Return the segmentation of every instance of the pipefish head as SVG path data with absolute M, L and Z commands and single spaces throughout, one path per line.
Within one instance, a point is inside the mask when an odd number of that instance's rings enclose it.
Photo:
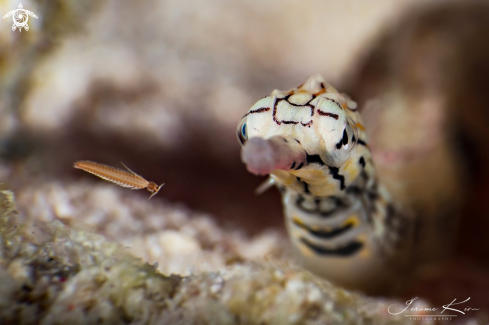
M 306 167 L 308 161 L 307 156 L 316 155 L 326 164 L 333 167 L 340 167 L 348 160 L 357 144 L 358 137 L 356 123 L 358 116 L 355 103 L 325 82 L 321 76 L 316 75 L 309 78 L 304 84 L 287 91 L 274 90 L 271 95 L 261 99 L 245 114 L 238 126 L 237 131 L 238 140 L 243 147 L 242 157 L 249 171 L 255 174 L 268 174 L 277 169 L 286 171 L 295 170 L 300 166 Z

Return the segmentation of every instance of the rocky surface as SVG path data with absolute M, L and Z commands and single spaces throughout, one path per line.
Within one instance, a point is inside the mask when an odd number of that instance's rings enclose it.
M 19 193 L 18 208 L 15 207 L 14 193 L 4 187 L 0 193 L 1 206 L 0 229 L 0 318 L 4 324 L 116 324 L 120 323 L 145 324 L 415 324 L 401 315 L 393 316 L 386 311 L 391 304 L 402 306 L 403 302 L 382 298 L 371 298 L 358 293 L 348 292 L 314 276 L 294 264 L 293 259 L 280 259 L 285 253 L 283 237 L 273 233 L 261 234 L 254 238 L 218 228 L 210 217 L 196 214 L 169 204 L 149 203 L 141 198 L 132 198 L 107 186 L 71 185 L 52 183 L 37 189 Z M 418 306 L 426 306 L 426 302 L 419 302 Z

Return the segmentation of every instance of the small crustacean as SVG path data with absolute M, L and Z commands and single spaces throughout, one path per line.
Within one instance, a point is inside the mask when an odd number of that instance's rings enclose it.
M 153 182 L 149 182 L 139 175 L 135 173 L 122 163 L 122 164 L 128 171 L 123 170 L 106 165 L 90 161 L 79 161 L 74 164 L 74 168 L 80 169 L 123 187 L 134 189 L 136 190 L 141 189 L 146 189 L 152 193 L 149 199 L 156 195 L 164 184 L 158 185 Z

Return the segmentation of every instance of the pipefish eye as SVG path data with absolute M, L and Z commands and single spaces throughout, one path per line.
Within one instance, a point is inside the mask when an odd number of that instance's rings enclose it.
M 347 150 L 347 152 L 350 152 L 356 145 L 358 141 L 358 130 L 355 123 L 349 118 L 348 117 L 346 126 L 344 130 L 342 141 L 343 145 L 343 149 Z
M 349 152 L 356 146 L 358 139 L 358 135 L 357 128 L 355 124 L 351 119 L 347 118 L 347 122 L 343 130 L 342 136 L 340 140 L 336 145 L 336 148 L 344 151 Z
M 238 140 L 242 147 L 244 145 L 248 139 L 246 117 L 244 117 L 240 122 L 237 127 L 236 133 L 237 135 Z

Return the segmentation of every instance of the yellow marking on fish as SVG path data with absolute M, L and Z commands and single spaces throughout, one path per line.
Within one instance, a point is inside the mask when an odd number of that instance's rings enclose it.
M 324 184 L 318 185 L 313 185 L 309 186 L 309 190 L 313 196 L 327 196 L 335 194 L 338 190 L 337 188 L 337 184 L 333 183 L 328 183 Z
M 351 227 L 357 227 L 360 223 L 359 219 L 357 214 L 352 214 L 343 224 L 343 226 L 346 226 L 350 224 L 353 226 Z
M 363 131 L 365 131 L 365 127 L 360 123 L 356 123 L 355 125 L 358 126 L 356 127 Z
M 324 183 L 324 178 L 328 177 L 327 176 L 322 170 L 311 170 L 303 169 L 305 170 L 291 171 L 290 172 L 290 173 L 300 178 L 304 181 L 306 181 L 309 185 L 313 185 L 320 184 Z
M 164 184 L 158 186 L 156 183 L 148 181 L 139 175 L 135 173 L 123 164 L 122 164 L 128 171 L 123 170 L 106 165 L 90 161 L 79 161 L 74 164 L 74 168 L 80 169 L 92 174 L 103 179 L 123 187 L 134 189 L 146 189 L 152 193 L 149 199 L 156 195 Z
M 293 217 L 293 221 L 297 224 L 302 227 L 306 227 L 306 226 L 302 221 L 302 220 L 295 216 Z
M 325 93 L 326 91 L 327 90 L 323 89 L 313 95 L 317 96 L 316 97 L 321 94 Z
M 295 215 L 292 219 L 295 224 L 304 229 L 309 229 L 313 231 L 326 231 L 328 232 L 333 230 L 334 229 L 330 226 L 326 226 L 320 227 L 316 225 L 310 226 L 306 225 L 301 219 L 296 216 Z M 341 226 L 344 227 L 350 226 L 354 227 L 359 226 L 360 222 L 357 215 L 356 214 L 352 215 L 348 218 L 348 219 L 343 222 Z
M 295 183 L 296 179 L 291 173 L 285 171 L 279 170 L 275 170 L 271 175 L 276 176 L 274 177 L 284 185 L 291 185 Z
M 325 227 L 321 228 L 317 226 L 308 226 L 300 219 L 296 216 L 293 217 L 293 222 L 300 227 L 307 230 L 308 229 L 312 230 L 313 231 L 321 231 L 319 230 L 331 231 L 331 227 Z
M 350 159 L 346 161 L 342 169 L 342 171 L 343 171 L 349 174 L 348 175 L 349 179 L 354 179 L 358 176 L 360 172 L 360 168 L 359 167 L 354 160 Z

